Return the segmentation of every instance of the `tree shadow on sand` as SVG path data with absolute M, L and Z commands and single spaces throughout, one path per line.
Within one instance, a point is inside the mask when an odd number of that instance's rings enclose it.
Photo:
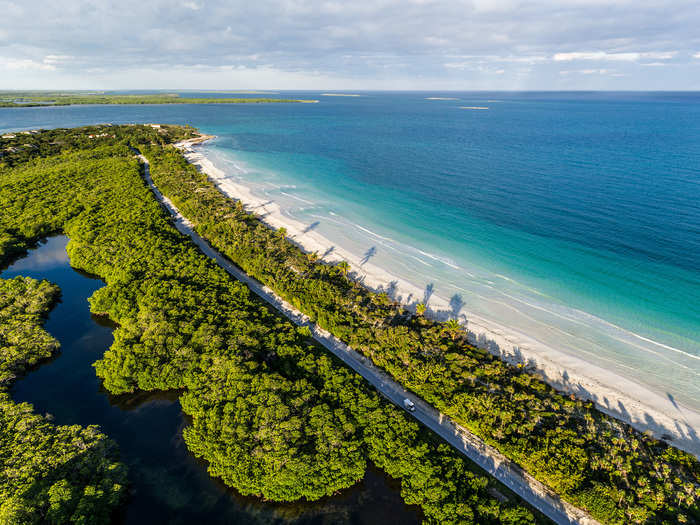
M 426 285 L 423 297 L 423 299 L 422 303 L 427 306 L 432 295 L 433 295 L 434 291 L 434 283 L 430 283 Z
M 310 232 L 315 229 L 320 225 L 320 221 L 315 221 L 302 230 L 302 234 L 305 234 Z
M 360 265 L 364 265 L 365 264 L 374 256 L 375 256 L 377 251 L 375 246 L 372 246 L 367 250 L 363 256 L 360 261 Z

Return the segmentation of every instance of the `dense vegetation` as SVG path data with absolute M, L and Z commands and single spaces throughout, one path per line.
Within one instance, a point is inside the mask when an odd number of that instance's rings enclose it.
M 362 478 L 369 460 L 400 480 L 404 500 L 420 506 L 428 523 L 530 523 L 541 520 L 492 479 L 475 470 L 469 462 L 368 387 L 362 378 L 310 341 L 308 330 L 299 329 L 271 310 L 176 231 L 167 213 L 158 205 L 142 179 L 140 167 L 129 146 L 156 152 L 166 143 L 194 135 L 191 129 L 178 127 L 104 126 L 32 134 L 0 143 L 4 155 L 0 163 L 0 263 L 45 236 L 63 230 L 70 238 L 68 250 L 72 265 L 101 277 L 108 283 L 91 297 L 91 310 L 117 322 L 114 344 L 95 366 L 107 389 L 115 394 L 140 390 L 179 390 L 183 409 L 192 419 L 184 434 L 186 444 L 196 455 L 208 460 L 210 473 L 245 494 L 276 500 L 317 499 L 352 485 Z
M 39 92 L 0 92 L 0 108 L 37 107 L 50 105 L 56 106 L 92 104 L 108 105 L 117 104 L 219 104 L 246 103 L 286 103 L 315 102 L 308 100 L 284 99 L 253 97 L 241 97 L 237 98 L 229 97 L 207 98 L 181 97 L 177 94 L 148 94 L 126 95 L 99 93 L 91 94 L 87 93 L 69 92 L 44 93 Z
M 43 316 L 60 293 L 58 287 L 46 281 L 38 281 L 27 278 L 16 278 L 8 280 L 0 280 L 0 389 L 8 389 L 17 377 L 40 362 L 52 356 L 58 350 L 58 342 L 41 328 Z
M 14 404 L 7 392 L 14 379 L 30 367 L 51 356 L 58 348 L 58 342 L 41 328 L 45 315 L 59 294 L 58 288 L 53 284 L 28 278 L 19 277 L 9 280 L 0 279 L 0 525 L 47 523 L 103 523 L 108 521 L 112 511 L 124 494 L 125 467 L 116 460 L 115 445 L 95 427 L 57 426 L 45 417 L 33 413 L 32 406 L 26 403 Z
M 468 343 L 457 322 L 435 323 L 420 315 L 424 308 L 414 315 L 393 303 L 385 293 L 373 293 L 347 277 L 347 264 L 330 265 L 319 262 L 316 254 L 305 254 L 280 232 L 272 231 L 240 204 L 224 197 L 208 179 L 187 162 L 175 148 L 146 148 L 154 182 L 195 225 L 197 232 L 251 276 L 258 279 L 326 329 L 368 357 L 404 385 L 490 443 L 571 502 L 591 512 L 604 523 L 657 523 L 700 522 L 698 506 L 700 465 L 696 459 L 595 410 L 591 404 L 560 395 L 541 380 L 521 368 L 513 367 Z

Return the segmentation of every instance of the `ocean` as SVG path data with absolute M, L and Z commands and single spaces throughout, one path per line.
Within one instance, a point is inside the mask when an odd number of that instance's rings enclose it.
M 379 267 L 423 292 L 399 297 L 407 303 L 448 301 L 448 314 L 461 318 L 470 329 L 489 327 L 512 342 L 551 348 L 638 383 L 681 405 L 700 411 L 700 93 L 475 93 L 362 92 L 359 97 L 331 97 L 316 93 L 284 92 L 275 96 L 319 99 L 318 104 L 89 106 L 0 109 L 0 131 L 92 124 L 140 122 L 188 123 L 218 138 L 201 149 L 232 180 L 249 187 L 255 195 L 279 206 L 283 214 L 327 239 L 330 246 L 356 254 L 362 265 Z M 398 295 L 396 283 L 386 282 L 383 289 Z

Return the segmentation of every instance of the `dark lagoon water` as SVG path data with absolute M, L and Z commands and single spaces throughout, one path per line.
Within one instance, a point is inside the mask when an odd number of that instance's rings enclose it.
M 0 277 L 9 278 L 19 275 L 48 280 L 60 286 L 62 293 L 61 300 L 51 312 L 44 328 L 61 343 L 60 353 L 15 383 L 11 392 L 14 401 L 33 403 L 36 412 L 53 414 L 56 424 L 98 424 L 107 435 L 118 443 L 122 459 L 129 467 L 130 497 L 118 516 L 120 524 L 183 524 L 187 523 L 238 524 L 332 524 L 339 523 L 377 525 L 391 522 L 406 524 L 420 523 L 420 511 L 404 504 L 400 497 L 398 484 L 376 469 L 369 469 L 362 482 L 336 496 L 313 503 L 293 504 L 275 504 L 239 495 L 207 475 L 205 463 L 193 457 L 188 451 L 182 438 L 182 430 L 187 422 L 174 392 L 141 393 L 113 397 L 102 388 L 92 366 L 113 342 L 112 327 L 109 321 L 91 315 L 87 298 L 103 285 L 102 281 L 71 268 L 65 248 L 68 240 L 65 236 L 52 237 L 1 273 Z
M 613 372 L 700 411 L 700 129 L 700 93 L 363 93 L 358 97 L 327 97 L 320 93 L 285 92 L 274 96 L 319 99 L 318 104 L 95 106 L 0 109 L 0 131 L 105 123 L 152 122 L 190 124 L 219 137 L 204 151 L 227 176 L 280 206 L 285 215 L 313 228 L 335 246 L 356 254 L 371 254 L 371 264 L 390 270 L 393 276 L 462 306 L 470 327 L 505 336 L 509 345 L 567 354 Z

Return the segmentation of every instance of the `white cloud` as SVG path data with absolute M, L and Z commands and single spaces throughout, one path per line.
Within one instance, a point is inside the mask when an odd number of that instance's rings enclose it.
M 8 70 L 20 71 L 25 70 L 35 70 L 52 71 L 56 69 L 55 65 L 36 61 L 29 59 L 17 59 L 10 57 L 6 57 L 4 58 L 0 58 L 0 67 L 3 67 Z
M 182 3 L 182 6 L 189 9 L 197 11 L 202 9 L 204 5 L 197 4 L 196 2 L 192 1 L 186 1 Z
M 497 12 L 512 11 L 518 7 L 518 2 L 513 0 L 472 0 L 472 4 L 473 8 L 477 13 L 482 12 L 488 13 L 491 12 Z
M 55 65 L 62 64 L 75 58 L 69 55 L 61 55 L 52 54 L 44 56 L 43 63 L 49 65 Z
M 665 52 L 645 53 L 641 53 L 641 57 L 645 59 L 660 60 L 669 60 L 674 58 L 678 53 L 677 51 L 672 51 L 670 52 Z
M 620 53 L 612 54 L 604 52 L 569 52 L 567 53 L 556 53 L 553 57 L 553 61 L 594 60 L 622 60 L 633 61 L 638 58 L 638 53 Z
M 504 62 L 509 62 L 530 64 L 534 64 L 544 62 L 548 60 L 548 58 L 544 56 L 524 56 L 516 57 L 510 56 L 512 57 L 499 57 L 498 60 Z
M 465 69 L 469 68 L 474 67 L 474 63 L 470 62 L 449 62 L 447 63 L 443 63 L 443 66 L 448 69 Z
M 505 56 L 485 55 L 481 56 L 475 55 L 450 55 L 449 58 L 462 59 L 466 60 L 447 62 L 443 63 L 444 67 L 450 69 L 468 69 L 475 68 L 481 64 L 507 63 L 526 64 L 531 65 L 545 62 L 549 60 L 546 56 Z
M 668 60 L 673 58 L 677 53 L 676 51 L 668 52 L 637 52 L 609 53 L 602 50 L 597 52 L 579 52 L 557 53 L 553 55 L 553 61 L 595 60 L 602 61 L 618 61 L 635 62 L 641 59 L 662 60 Z
M 565 76 L 572 74 L 593 75 L 597 74 L 600 75 L 604 75 L 614 73 L 614 70 L 606 69 L 582 69 L 580 70 L 566 70 L 558 72 L 560 75 Z
M 700 59 L 700 52 L 696 52 L 693 56 L 693 58 Z

